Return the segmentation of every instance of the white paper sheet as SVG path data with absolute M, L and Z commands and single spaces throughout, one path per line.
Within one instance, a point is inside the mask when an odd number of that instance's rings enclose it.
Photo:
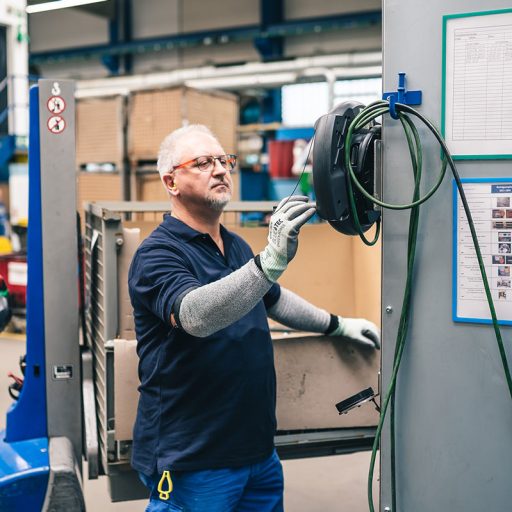
M 445 43 L 445 88 L 444 92 L 445 106 L 444 132 L 451 154 L 459 156 L 495 156 L 512 155 L 512 12 L 480 16 L 456 17 L 446 19 Z

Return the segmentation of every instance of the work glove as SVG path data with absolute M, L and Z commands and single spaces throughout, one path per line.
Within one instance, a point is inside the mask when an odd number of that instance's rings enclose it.
M 380 340 L 379 331 L 376 325 L 365 319 L 344 318 L 338 315 L 338 326 L 332 331 L 327 334 L 330 336 L 342 336 L 350 339 L 350 340 L 375 349 L 380 349 Z
M 315 208 L 308 202 L 309 198 L 305 196 L 291 196 L 282 200 L 274 213 L 271 217 L 269 225 L 268 245 L 265 248 L 259 255 L 259 264 L 267 279 L 273 282 L 277 281 L 297 252 L 299 229 L 315 214 Z

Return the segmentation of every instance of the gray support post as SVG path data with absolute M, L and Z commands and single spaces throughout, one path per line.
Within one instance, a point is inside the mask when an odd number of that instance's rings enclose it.
M 78 330 L 79 323 L 78 300 L 78 270 L 76 216 L 75 110 L 74 101 L 74 82 L 64 80 L 39 80 L 39 91 L 41 182 L 43 258 L 46 374 L 48 437 L 66 437 L 71 441 L 77 462 L 81 465 L 82 443 L 81 377 Z

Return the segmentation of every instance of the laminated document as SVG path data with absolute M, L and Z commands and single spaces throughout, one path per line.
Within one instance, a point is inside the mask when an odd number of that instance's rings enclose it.
M 501 324 L 512 325 L 512 178 L 495 178 L 489 179 L 469 178 L 462 181 L 481 251 L 490 289 L 498 319 Z M 454 225 L 453 278 L 453 315 L 455 321 L 479 323 L 491 323 L 490 311 L 472 238 L 468 221 L 457 190 L 454 183 Z

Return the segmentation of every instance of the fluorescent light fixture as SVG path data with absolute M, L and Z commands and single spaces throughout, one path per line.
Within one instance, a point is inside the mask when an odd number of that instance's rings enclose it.
M 71 7 L 74 7 L 89 4 L 97 3 L 107 1 L 105 0 L 54 0 L 56 1 L 51 1 L 28 6 L 26 8 L 26 13 L 29 14 L 49 11 Z

